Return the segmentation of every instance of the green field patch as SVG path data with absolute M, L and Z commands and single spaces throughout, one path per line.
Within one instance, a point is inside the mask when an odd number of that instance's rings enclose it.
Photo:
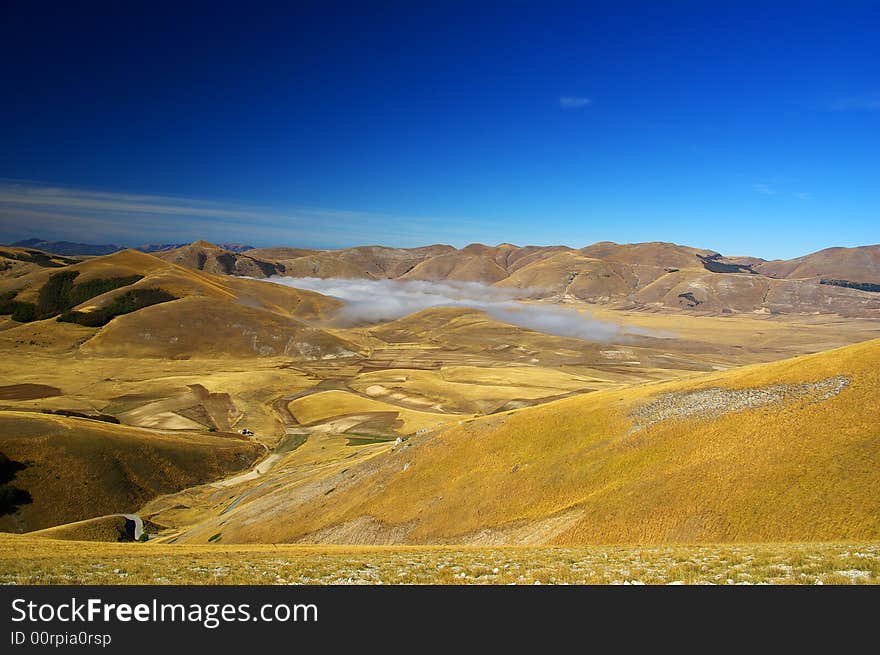
M 380 435 L 374 435 L 348 432 L 344 434 L 347 438 L 346 446 L 360 446 L 378 443 L 386 443 L 397 439 L 397 435 L 392 436 Z

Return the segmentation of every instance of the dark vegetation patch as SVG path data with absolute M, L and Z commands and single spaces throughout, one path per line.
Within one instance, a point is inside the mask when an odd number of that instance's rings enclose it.
M 116 424 L 120 424 L 119 419 L 112 415 L 106 414 L 88 414 L 74 410 L 58 409 L 43 409 L 42 413 L 47 414 L 95 420 Z
M 61 390 L 53 386 L 41 384 L 15 384 L 13 385 L 0 386 L 0 399 L 5 400 L 32 400 L 63 395 Z
M 107 305 L 89 312 L 67 311 L 59 316 L 58 321 L 73 323 L 89 327 L 100 327 L 105 325 L 117 316 L 126 314 L 157 304 L 177 300 L 177 297 L 161 289 L 151 288 L 147 289 L 132 289 L 115 298 Z
M 273 451 L 273 454 L 284 454 L 292 452 L 298 448 L 308 440 L 308 434 L 288 434 L 283 438 Z
M 703 256 L 697 255 L 697 258 L 700 259 L 704 267 L 711 272 L 720 273 L 740 273 L 759 274 L 752 269 L 751 265 L 737 264 L 718 261 L 722 258 L 722 254 L 713 254 L 715 255 Z
M 205 427 L 210 431 L 214 432 L 218 430 L 218 427 L 205 407 L 201 404 L 197 404 L 186 408 L 175 410 L 175 413 L 183 417 L 191 420 Z
M 849 288 L 862 291 L 880 293 L 880 284 L 869 283 L 832 279 L 821 279 L 819 284 Z
M 134 275 L 123 277 L 95 279 L 79 284 L 74 283 L 79 271 L 62 271 L 51 276 L 39 291 L 37 302 L 33 303 L 14 300 L 18 292 L 12 291 L 0 295 L 0 314 L 10 314 L 13 320 L 20 322 L 29 322 L 56 316 L 78 305 L 102 294 L 134 283 L 142 279 L 142 275 Z
M 365 435 L 346 433 L 347 440 L 346 443 L 347 446 L 360 446 L 381 443 L 386 443 L 391 441 L 395 441 L 397 437 L 393 437 L 378 435 Z
M 285 267 L 280 264 L 276 264 L 250 257 L 246 257 L 255 263 L 260 269 L 262 273 L 268 277 L 285 272 Z
M 690 292 L 686 292 L 678 295 L 678 297 L 686 301 L 689 307 L 695 307 L 703 302 L 699 300 Z
M 217 261 L 220 265 L 222 269 L 225 274 L 232 274 L 235 270 L 235 265 L 236 261 L 235 256 L 229 253 L 222 253 L 216 257 Z
M 78 275 L 78 271 L 64 271 L 51 276 L 45 285 L 40 289 L 37 307 L 38 313 L 44 318 L 56 315 L 102 294 L 121 287 L 128 286 L 142 279 L 142 275 L 134 275 L 123 277 L 90 280 L 74 286 L 74 280 Z
M 64 257 L 57 255 L 50 255 L 41 251 L 28 249 L 23 252 L 16 252 L 0 250 L 0 256 L 19 261 L 36 264 L 42 267 L 48 267 L 57 268 L 72 264 L 77 264 L 79 260 L 72 258 Z
M 35 320 L 36 316 L 36 306 L 32 303 L 28 303 L 15 300 L 18 291 L 8 291 L 0 295 L 0 315 L 11 315 L 12 319 L 18 322 L 27 322 Z
M 0 517 L 14 513 L 19 509 L 21 505 L 32 503 L 33 499 L 28 491 L 15 486 L 11 484 L 19 471 L 28 467 L 27 463 L 10 459 L 4 454 L 0 452 Z

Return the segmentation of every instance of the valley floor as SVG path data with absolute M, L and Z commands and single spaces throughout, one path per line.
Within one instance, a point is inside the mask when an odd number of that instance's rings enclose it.
M 726 544 L 647 546 L 528 547 L 468 548 L 456 547 L 374 547 L 275 545 L 180 545 L 59 541 L 22 535 L 1 534 L 0 539 L 0 584 L 497 584 L 811 584 L 880 584 L 880 543 L 827 543 Z

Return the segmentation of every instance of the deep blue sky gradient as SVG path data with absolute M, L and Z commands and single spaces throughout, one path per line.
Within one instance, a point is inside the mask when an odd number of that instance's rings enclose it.
M 150 4 L 138 13 L 98 4 L 5 3 L 0 12 L 0 175 L 5 186 L 172 197 L 184 207 L 173 223 L 152 220 L 149 211 L 119 215 L 112 231 L 78 220 L 82 208 L 64 209 L 66 223 L 16 218 L 21 206 L 0 194 L 0 241 L 29 236 L 122 242 L 206 240 L 329 247 L 369 242 L 391 245 L 485 242 L 585 245 L 602 239 L 622 242 L 662 240 L 769 258 L 796 256 L 828 246 L 877 243 L 880 234 L 880 3 L 860 2 L 617 2 L 570 3 L 305 3 L 287 7 Z M 191 201 L 257 212 L 265 218 L 193 223 L 184 210 Z M 589 99 L 582 107 L 562 107 L 562 97 Z

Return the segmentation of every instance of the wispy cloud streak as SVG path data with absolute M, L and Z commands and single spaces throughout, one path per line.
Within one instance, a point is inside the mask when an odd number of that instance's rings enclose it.
M 559 106 L 563 109 L 577 109 L 585 107 L 593 103 L 590 98 L 577 96 L 563 96 L 559 98 Z
M 0 235 L 38 236 L 48 238 L 116 240 L 127 246 L 151 240 L 180 241 L 205 238 L 217 240 L 312 245 L 318 247 L 331 247 L 373 242 L 377 239 L 402 245 L 422 245 L 436 240 L 440 224 L 443 236 L 466 242 L 473 232 L 485 226 L 484 222 L 460 218 L 412 217 L 308 207 L 282 208 L 163 195 L 111 192 L 54 185 L 0 180 Z
M 758 193 L 764 195 L 777 195 L 777 190 L 772 185 L 761 183 L 757 183 L 752 185 L 753 189 Z
M 837 111 L 867 111 L 880 110 L 880 94 L 874 94 L 872 95 L 866 95 L 838 98 L 830 103 L 830 109 Z

